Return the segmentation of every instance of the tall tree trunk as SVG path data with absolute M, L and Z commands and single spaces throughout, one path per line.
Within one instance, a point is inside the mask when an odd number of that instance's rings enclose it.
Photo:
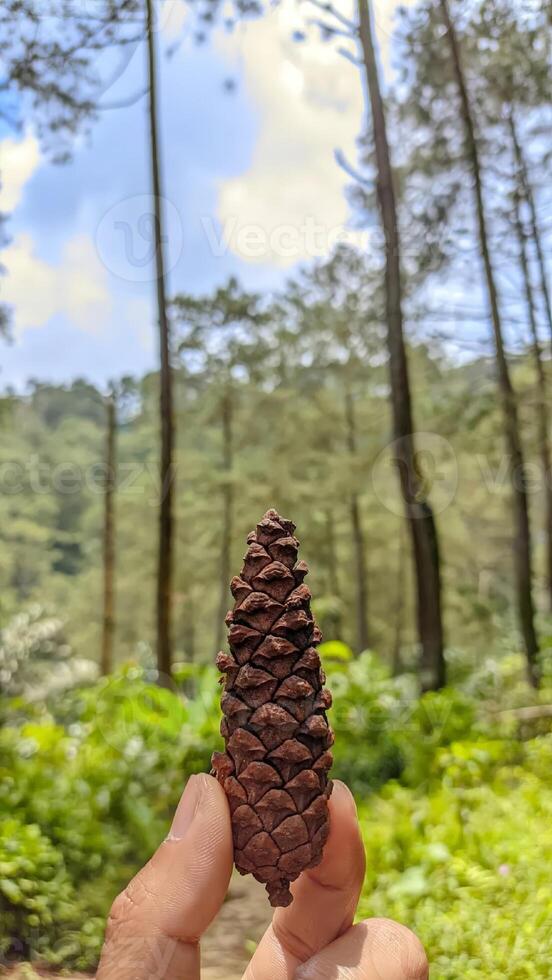
M 343 626 L 342 619 L 342 597 L 337 555 L 334 514 L 331 508 L 327 508 L 325 515 L 325 519 L 326 533 L 325 537 L 327 548 L 328 574 L 328 581 L 329 589 L 336 602 L 337 609 L 334 618 L 334 624 L 336 637 L 341 639 Z
M 520 626 L 526 652 L 528 676 L 531 683 L 536 687 L 540 678 L 537 661 L 538 645 L 534 620 L 534 607 L 532 589 L 532 561 L 530 527 L 525 468 L 519 425 L 517 403 L 504 346 L 502 327 L 494 270 L 491 259 L 484 202 L 484 196 L 479 153 L 471 107 L 463 70 L 459 43 L 450 13 L 448 0 L 439 0 L 450 47 L 452 61 L 458 87 L 465 134 L 465 143 L 467 158 L 474 179 L 475 201 L 481 252 L 487 285 L 495 343 L 497 372 L 504 417 L 505 434 L 510 455 L 515 525 L 514 554 L 517 600 Z
M 228 384 L 223 395 L 221 416 L 222 424 L 222 440 L 223 498 L 221 543 L 220 562 L 220 591 L 219 608 L 216 627 L 215 649 L 220 650 L 224 637 L 224 622 L 229 604 L 229 586 L 231 567 L 231 551 L 233 520 L 233 489 L 232 480 L 233 458 L 233 416 L 232 387 Z
M 193 591 L 193 586 L 190 587 L 185 594 L 184 614 L 182 620 L 182 626 L 181 631 L 184 651 L 188 662 L 193 663 L 196 658 L 196 636 L 195 611 Z
M 366 564 L 366 547 L 358 496 L 355 489 L 350 495 L 349 503 L 354 561 L 356 593 L 356 640 L 357 654 L 369 648 L 370 638 L 368 620 L 368 578 Z M 347 440 L 347 445 L 352 461 L 357 457 L 357 446 L 356 423 L 352 393 L 347 389 L 345 395 L 345 409 Z
M 531 331 L 533 356 L 537 381 L 537 436 L 544 478 L 545 506 L 545 535 L 549 606 L 552 611 L 552 487 L 550 483 L 551 475 L 550 424 L 546 376 L 543 363 L 541 346 L 538 334 L 536 304 L 527 251 L 527 244 L 521 209 L 521 194 L 516 190 L 514 220 L 516 233 L 518 240 L 521 271 L 523 276 L 528 317 Z
M 379 81 L 369 0 L 358 0 L 359 32 L 372 118 L 378 175 L 377 186 L 379 208 L 386 246 L 386 312 L 390 369 L 390 379 L 396 458 L 407 520 L 412 540 L 416 579 L 418 632 L 422 651 L 421 680 L 423 690 L 438 689 L 446 683 L 441 596 L 440 559 L 437 532 L 433 512 L 425 495 L 423 483 L 416 465 L 413 421 L 409 379 L 403 328 L 400 244 L 397 210 L 384 107 Z
M 115 564 L 115 531 L 114 500 L 116 484 L 116 436 L 117 414 L 115 393 L 111 391 L 106 404 L 106 414 L 107 430 L 106 434 L 104 504 L 103 553 L 103 607 L 100 669 L 103 676 L 109 675 L 113 668 L 113 647 L 115 627 L 115 599 L 114 586 Z
M 405 602 L 406 574 L 406 530 L 404 522 L 401 522 L 398 544 L 397 571 L 397 576 L 396 580 L 397 586 L 394 615 L 394 640 L 392 654 L 392 671 L 394 677 L 401 674 L 403 669 L 401 657 L 403 634 Z
M 532 236 L 538 262 L 540 274 L 540 284 L 548 323 L 550 344 L 552 348 L 552 302 L 548 283 L 547 270 L 541 233 L 538 220 L 535 198 L 525 158 L 517 130 L 517 124 L 513 107 L 510 107 L 509 118 L 510 129 L 516 162 L 523 189 L 523 195 L 530 211 Z
M 160 494 L 156 619 L 156 637 L 157 665 L 160 685 L 169 685 L 172 673 L 172 586 L 173 564 L 173 511 L 174 477 L 173 464 L 174 430 L 172 382 L 170 344 L 170 326 L 167 312 L 164 253 L 163 215 L 158 127 L 157 76 L 153 7 L 154 0 L 146 0 L 149 98 L 151 174 L 154 204 L 156 264 L 156 278 L 160 357 L 160 423 L 161 441 L 160 464 Z

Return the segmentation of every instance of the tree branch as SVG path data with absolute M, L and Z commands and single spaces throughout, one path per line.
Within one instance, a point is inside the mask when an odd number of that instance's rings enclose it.
M 358 24 L 348 19 L 329 2 L 323 2 L 323 0 L 306 0 L 328 15 L 332 16 L 351 32 L 352 32 L 356 35 L 358 32 Z

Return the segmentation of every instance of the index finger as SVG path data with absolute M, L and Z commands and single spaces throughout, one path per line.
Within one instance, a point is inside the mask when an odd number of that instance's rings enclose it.
M 246 971 L 243 980 L 292 980 L 299 965 L 347 931 L 352 924 L 364 877 L 365 858 L 354 800 L 346 785 L 336 780 L 330 802 L 330 831 L 322 862 L 317 868 L 304 872 L 292 887 L 294 902 L 287 908 L 277 910 Z

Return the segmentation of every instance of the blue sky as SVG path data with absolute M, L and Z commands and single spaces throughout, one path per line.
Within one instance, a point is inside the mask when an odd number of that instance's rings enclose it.
M 336 241 L 347 240 L 369 249 L 370 233 L 354 231 L 344 191 L 348 180 L 333 158 L 337 149 L 355 163 L 357 138 L 363 127 L 364 107 L 360 73 L 308 24 L 316 10 L 293 0 L 283 0 L 265 17 L 238 27 L 231 35 L 217 31 L 206 45 L 195 46 L 186 0 L 163 0 L 159 38 L 162 151 L 168 240 L 169 291 L 205 292 L 236 274 L 249 289 L 276 289 L 298 264 L 329 253 Z M 82 375 L 99 384 L 124 374 L 139 374 L 157 366 L 157 345 L 146 100 L 129 107 L 103 111 L 87 136 L 78 137 L 71 164 L 52 165 L 38 143 L 30 122 L 19 135 L 0 129 L 0 210 L 10 214 L 9 242 L 1 257 L 8 274 L 0 280 L 1 297 L 13 307 L 13 343 L 0 342 L 0 387 L 23 389 L 29 378 L 65 382 Z M 145 49 L 140 45 L 120 72 L 118 59 L 105 66 L 105 76 L 118 78 L 103 94 L 103 103 L 117 102 L 145 88 Z M 393 73 L 391 39 L 396 0 L 373 0 L 384 78 Z M 457 356 L 470 356 L 471 337 L 491 338 L 486 320 L 455 322 L 449 317 L 444 325 L 459 339 L 450 347 Z M 430 288 L 437 310 L 465 305 L 465 280 Z M 470 269 L 470 304 L 486 309 L 480 269 Z M 308 41 L 299 45 L 292 39 L 296 30 L 307 30 Z M 236 83 L 235 92 L 224 91 L 229 77 Z M 162 53 L 179 41 L 172 59 Z
M 345 180 L 332 155 L 338 147 L 354 159 L 355 140 L 362 123 L 362 94 L 357 71 L 312 32 L 307 44 L 293 43 L 293 31 L 306 23 L 291 0 L 262 20 L 238 28 L 231 36 L 220 32 L 201 48 L 194 46 L 183 0 L 165 0 L 166 13 L 159 39 L 161 50 L 182 39 L 173 58 L 161 57 L 161 118 L 170 290 L 205 291 L 236 273 L 249 288 L 274 288 L 302 260 L 328 253 L 338 237 L 359 235 L 348 231 L 349 214 L 343 191 Z M 132 107 L 103 111 L 88 136 L 79 138 L 70 164 L 52 165 L 40 147 L 30 124 L 21 134 L 0 132 L 1 209 L 10 213 L 9 243 L 2 256 L 8 274 L 1 282 L 2 298 L 13 305 L 13 343 L 2 343 L 0 385 L 22 388 L 29 377 L 63 382 L 80 375 L 102 384 L 111 376 L 144 371 L 156 365 L 156 346 L 146 101 Z M 145 50 L 140 46 L 102 100 L 109 103 L 139 91 L 144 85 Z M 382 0 L 376 16 L 385 60 L 387 56 L 393 4 Z M 228 77 L 238 84 L 230 95 L 224 88 Z

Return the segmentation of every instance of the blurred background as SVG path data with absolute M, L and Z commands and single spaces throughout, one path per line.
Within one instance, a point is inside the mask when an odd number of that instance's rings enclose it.
M 4 0 L 0 15 L 0 771 L 0 972 L 28 978 L 45 971 L 93 972 L 111 899 L 162 839 L 188 773 L 206 771 L 219 739 L 219 693 L 214 658 L 224 641 L 230 577 L 239 572 L 247 534 L 270 506 L 295 521 L 323 640 L 321 653 L 334 696 L 335 773 L 355 791 L 366 841 L 368 872 L 359 915 L 391 915 L 420 933 L 437 980 L 548 977 L 552 920 L 552 496 L 550 390 L 552 368 L 550 10 L 543 0 L 358 0 L 358 4 L 312 0 Z M 240 879 L 206 945 L 206 977 L 237 979 L 267 919 L 253 883 Z

